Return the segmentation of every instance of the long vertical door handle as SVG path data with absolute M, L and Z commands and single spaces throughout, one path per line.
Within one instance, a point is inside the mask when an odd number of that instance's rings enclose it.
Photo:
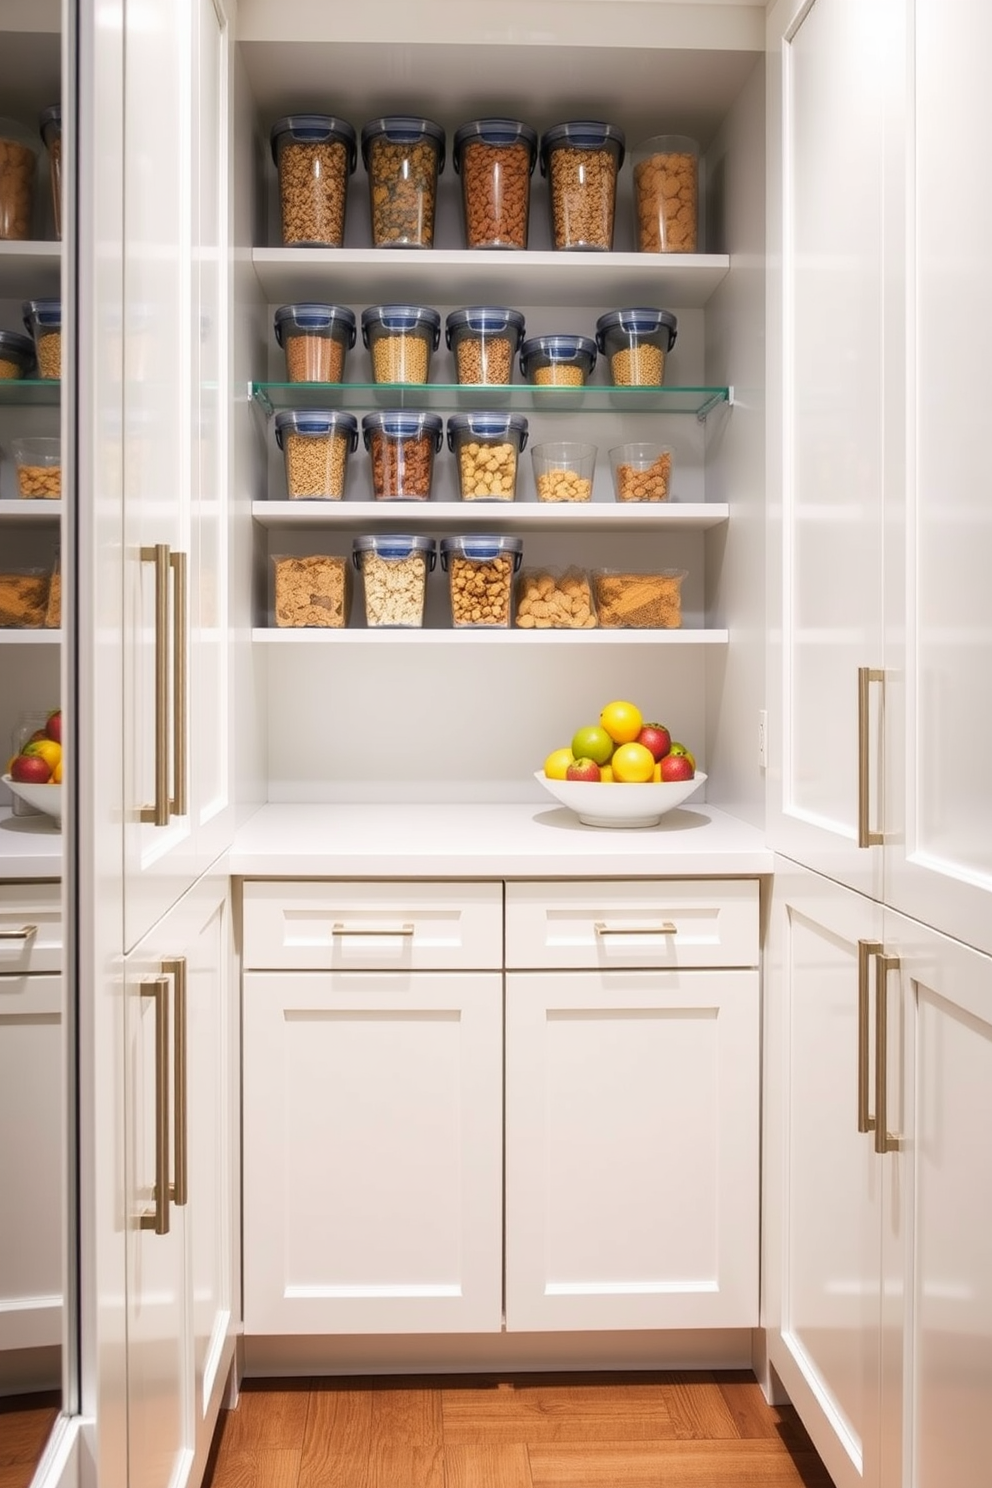
M 168 1011 L 169 977 L 164 975 L 149 980 L 141 986 L 141 996 L 153 998 L 155 1002 L 155 1162 L 154 1211 L 140 1215 L 139 1228 L 153 1230 L 156 1235 L 167 1235 L 170 1227 L 169 1142 L 168 1049 Z
M 884 833 L 872 829 L 870 819 L 870 742 L 869 709 L 870 684 L 884 682 L 884 670 L 862 666 L 858 671 L 858 848 L 884 844 Z
M 163 976 L 172 978 L 174 990 L 174 1090 L 175 1115 L 174 1152 L 174 1182 L 171 1192 L 172 1201 L 179 1207 L 188 1202 L 188 991 L 187 962 L 185 956 L 165 960 L 160 964 Z
M 140 820 L 158 826 L 168 825 L 170 806 L 170 771 L 168 727 L 169 707 L 169 596 L 170 550 L 168 544 L 157 544 L 151 547 L 141 547 L 140 560 L 155 564 L 155 776 L 154 805 L 140 808 Z
M 883 947 L 879 941 L 859 939 L 858 944 L 858 1064 L 857 1068 L 858 1110 L 857 1131 L 863 1134 L 875 1131 L 876 1121 L 870 1114 L 869 1081 L 869 1031 L 870 1025 L 869 1002 L 869 983 L 870 963 L 872 956 L 881 954 Z
M 174 794 L 169 803 L 170 813 L 177 816 L 186 816 L 188 808 L 187 695 L 188 630 L 187 611 L 187 554 L 174 550 L 169 556 L 174 578 L 173 587 L 173 768 Z
M 887 1103 L 887 1006 L 888 972 L 899 969 L 900 963 L 899 957 L 888 955 L 879 955 L 877 963 L 878 977 L 876 992 L 876 1048 L 875 1052 L 876 1114 L 874 1140 L 875 1151 L 880 1155 L 899 1150 L 899 1139 L 888 1132 Z

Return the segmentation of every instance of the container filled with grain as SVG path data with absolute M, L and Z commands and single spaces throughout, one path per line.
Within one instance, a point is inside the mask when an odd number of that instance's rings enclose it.
M 611 380 L 615 386 L 660 386 L 663 382 L 667 355 L 677 340 L 677 318 L 672 312 L 655 308 L 637 307 L 610 311 L 599 317 L 596 323 L 596 341 L 599 350 L 606 360 Z
M 272 622 L 278 628 L 346 628 L 349 619 L 351 599 L 351 570 L 348 558 L 320 553 L 307 555 L 272 555 Z
M 57 380 L 61 378 L 62 362 L 62 305 L 60 299 L 41 299 L 23 302 L 23 323 L 30 333 L 33 341 L 38 378 L 45 380 Z
M 428 382 L 432 354 L 440 344 L 440 313 L 430 307 L 402 304 L 371 305 L 361 312 L 361 327 L 363 343 L 370 351 L 373 380 L 377 383 L 401 383 L 424 384 Z
M 488 118 L 471 121 L 460 126 L 455 132 L 452 149 L 454 171 L 461 176 L 464 231 L 466 247 L 470 249 L 527 249 L 530 183 L 537 155 L 537 132 L 527 124 L 512 119 Z
M 549 177 L 552 245 L 557 250 L 610 251 L 613 243 L 617 177 L 625 156 L 625 136 L 618 127 L 598 121 L 571 121 L 552 126 L 541 138 L 540 153 L 541 174 Z
M 348 177 L 354 172 L 357 162 L 357 136 L 352 124 L 333 116 L 320 114 L 299 114 L 278 119 L 270 130 L 270 142 L 272 157 L 278 172 L 282 244 L 296 246 L 342 247 L 344 239 Z
M 366 414 L 362 420 L 363 441 L 369 454 L 374 500 L 429 500 L 431 493 L 435 455 L 440 450 L 443 437 L 443 418 L 438 414 L 413 410 L 385 410 Z
M 523 545 L 521 538 L 508 535 L 473 535 L 442 538 L 440 545 L 441 566 L 449 577 L 452 623 L 455 628 L 472 627 L 509 627 L 514 573 L 521 567 Z
M 666 629 L 682 627 L 681 587 L 687 571 L 674 569 L 649 572 L 634 572 L 611 569 L 592 570 L 593 592 L 600 628 Z
M 20 380 L 31 376 L 35 369 L 35 347 L 32 339 L 18 332 L 0 330 L 0 381 Z
M 513 365 L 525 333 L 525 320 L 522 313 L 510 308 L 495 306 L 477 306 L 458 309 L 448 314 L 445 324 L 446 344 L 455 357 L 456 377 L 458 384 L 493 385 L 509 385 L 512 380 Z
M 442 173 L 445 160 L 445 131 L 432 120 L 410 116 L 388 116 L 371 120 L 362 127 L 361 148 L 369 182 L 372 246 L 377 247 L 433 248 L 438 177 Z
M 344 493 L 348 457 L 358 446 L 358 424 L 353 414 L 338 410 L 283 410 L 275 415 L 275 440 L 285 459 L 287 493 L 289 500 L 342 500 Z
M 651 442 L 631 442 L 610 449 L 609 455 L 615 498 L 619 502 L 630 501 L 657 502 L 669 500 L 672 468 L 672 451 L 669 447 Z
M 593 481 L 598 446 L 577 441 L 551 441 L 532 446 L 532 459 L 537 499 L 543 502 L 587 502 L 592 499 Z
M 355 537 L 353 544 L 353 563 L 363 577 L 366 623 L 369 628 L 420 628 L 423 622 L 427 575 L 434 568 L 436 560 L 436 541 L 430 537 L 413 535 L 378 534 Z
M 39 120 L 39 131 L 48 155 L 55 229 L 57 238 L 61 239 L 62 235 L 62 112 L 60 103 L 44 109 Z
M 357 333 L 355 314 L 347 307 L 327 303 L 306 302 L 281 306 L 274 314 L 274 332 L 277 343 L 285 352 L 287 381 L 339 383 L 343 380 L 346 355 L 355 344 Z
M 554 334 L 534 337 L 524 341 L 520 349 L 520 369 L 525 380 L 537 386 L 580 387 L 586 384 L 594 369 L 597 357 L 596 343 L 589 337 L 569 334 Z
M 36 138 L 27 128 L 10 119 L 0 119 L 0 240 L 27 240 L 33 236 L 33 223 L 36 173 L 40 146 Z
M 684 136 L 666 135 L 647 139 L 632 151 L 636 243 L 638 251 L 662 253 L 698 251 L 699 227 L 699 147 L 695 140 Z
M 524 416 L 512 413 L 480 412 L 451 415 L 448 421 L 447 442 L 457 461 L 460 497 L 466 501 L 512 501 L 515 497 L 519 457 L 528 440 L 528 421 Z
M 15 438 L 11 442 L 11 453 L 16 469 L 19 496 L 24 499 L 58 499 L 62 496 L 61 475 L 61 440 L 57 437 L 36 437 Z

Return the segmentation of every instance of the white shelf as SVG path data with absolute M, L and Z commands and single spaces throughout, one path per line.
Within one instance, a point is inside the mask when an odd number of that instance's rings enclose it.
M 0 525 L 59 525 L 63 510 L 62 500 L 36 499 L 17 499 L 0 501 Z
M 14 298 L 23 299 L 58 296 L 60 292 L 61 274 L 61 243 L 54 241 L 5 241 L 0 241 L 0 299 Z M 13 329 L 24 330 L 19 324 Z
M 589 303 L 663 303 L 671 309 L 703 306 L 729 272 L 729 255 L 704 254 L 686 255 L 634 253 L 571 254 L 548 251 L 503 252 L 490 250 L 308 249 L 254 248 L 252 258 L 258 281 L 269 303 L 315 300 L 356 305 L 387 301 L 450 304 L 539 304 L 550 307 Z
M 253 502 L 252 515 L 260 525 L 268 528 L 321 527 L 352 529 L 372 525 L 412 531 L 463 528 L 493 531 L 646 532 L 678 529 L 705 530 L 728 522 L 728 503 L 664 503 L 595 501 L 587 503 L 516 502 L 427 502 L 281 500 Z
M 1 628 L 0 633 L 0 645 L 57 645 L 61 642 L 62 636 L 61 630 L 51 629 L 29 629 Z
M 0 807 L 0 881 L 60 877 L 62 864 L 62 834 L 57 824 L 49 817 L 40 813 L 15 816 L 9 807 Z
M 537 632 L 512 628 L 479 628 L 445 629 L 421 628 L 399 629 L 385 628 L 359 629 L 255 627 L 252 632 L 252 640 L 263 644 L 300 645 L 465 645 L 470 646 L 487 645 L 533 647 L 548 645 L 558 646 L 637 645 L 724 645 L 730 640 L 727 629 L 662 629 L 553 630 Z

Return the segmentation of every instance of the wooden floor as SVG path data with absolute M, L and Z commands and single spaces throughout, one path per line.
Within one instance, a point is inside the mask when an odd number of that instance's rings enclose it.
M 28 1488 L 58 1414 L 60 1406 L 59 1391 L 0 1398 L 0 1488 Z
M 236 1412 L 222 1413 L 205 1487 L 212 1488 L 794 1488 L 832 1488 L 831 1481 L 792 1408 L 768 1408 L 752 1375 L 746 1371 L 690 1374 L 522 1375 L 500 1379 L 476 1376 L 247 1381 Z

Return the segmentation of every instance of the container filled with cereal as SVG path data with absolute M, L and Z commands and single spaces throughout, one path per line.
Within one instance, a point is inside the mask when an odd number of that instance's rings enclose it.
M 0 240 L 26 240 L 32 238 L 36 170 L 40 147 L 35 136 L 20 124 L 9 119 L 0 119 Z
M 681 586 L 686 574 L 685 570 L 665 570 L 650 572 L 634 572 L 611 569 L 599 569 L 592 572 L 593 591 L 600 628 L 665 629 L 681 627 Z
M 434 568 L 436 560 L 436 542 L 427 536 L 378 534 L 356 537 L 353 543 L 353 563 L 363 577 L 366 621 L 368 628 L 420 628 L 423 624 L 427 575 Z
M 355 344 L 357 332 L 355 316 L 349 308 L 333 304 L 307 302 L 282 306 L 274 314 L 274 329 L 276 340 L 285 353 L 287 381 L 340 383 L 343 379 L 346 354 Z
M 592 498 L 593 480 L 597 451 L 596 445 L 574 441 L 553 441 L 532 446 L 532 454 L 537 500 L 544 502 L 589 502 Z
M 275 415 L 275 442 L 284 455 L 288 498 L 292 500 L 303 499 L 339 500 L 343 498 L 348 456 L 358 447 L 358 421 L 349 413 L 338 410 L 283 410 Z
M 60 299 L 40 299 L 25 302 L 22 307 L 24 324 L 30 333 L 34 344 L 38 377 L 45 380 L 58 380 L 61 376 L 62 354 L 62 307 Z
M 272 157 L 278 172 L 282 244 L 297 246 L 342 247 L 344 239 L 348 177 L 354 172 L 357 162 L 357 136 L 352 124 L 333 116 L 320 114 L 300 114 L 282 118 L 272 125 L 270 136 Z
M 623 163 L 625 151 L 625 136 L 618 127 L 597 121 L 574 121 L 555 125 L 542 136 L 540 150 L 541 173 L 549 177 L 552 245 L 557 250 L 610 251 L 613 241 L 617 175 Z
M 696 252 L 698 241 L 698 184 L 699 148 L 696 141 L 687 137 L 669 135 L 654 137 L 637 146 L 633 152 L 635 228 L 637 250 L 644 252 Z
M 616 501 L 660 502 L 669 500 L 672 465 L 672 452 L 670 448 L 651 442 L 632 442 L 610 449 L 609 456 Z
M 513 364 L 525 332 L 525 320 L 522 313 L 510 308 L 494 306 L 478 306 L 459 309 L 448 314 L 445 324 L 446 345 L 454 352 L 457 382 L 461 384 L 490 385 L 509 385 L 512 379 Z
M 596 340 L 600 353 L 606 358 L 611 380 L 615 386 L 660 386 L 664 379 L 666 359 L 677 338 L 677 318 L 671 311 L 644 307 L 609 311 L 596 321 Z
M 30 376 L 35 368 L 35 347 L 32 339 L 18 332 L 0 330 L 0 381 L 20 380 Z
M 523 415 L 486 412 L 451 415 L 448 421 L 447 434 L 448 447 L 455 455 L 458 467 L 459 489 L 462 500 L 512 501 L 515 496 L 519 455 L 526 445 L 528 436 L 528 421 Z
M 538 386 L 581 387 L 588 381 L 596 364 L 597 352 L 595 342 L 590 338 L 578 335 L 555 334 L 530 338 L 523 343 L 520 350 L 520 368 L 526 381 Z
M 347 558 L 328 554 L 272 555 L 273 593 L 272 615 L 275 626 L 281 628 L 343 628 L 347 626 L 351 600 L 351 568 Z
M 441 566 L 449 575 L 452 622 L 454 627 L 509 627 L 513 578 L 522 561 L 522 539 L 507 535 L 477 535 L 443 538 L 440 544 Z
M 26 499 L 58 499 L 62 496 L 61 473 L 61 440 L 57 437 L 36 436 L 16 438 L 11 441 L 11 452 L 16 468 L 19 497 Z
M 453 138 L 452 159 L 455 172 L 461 175 L 463 214 L 466 247 L 470 249 L 527 249 L 530 181 L 537 155 L 537 132 L 527 124 L 512 119 L 488 118 L 468 122 L 457 129 Z
M 372 120 L 364 125 L 361 134 L 362 157 L 368 173 L 373 247 L 433 248 L 438 176 L 442 173 L 445 159 L 445 133 L 439 125 L 428 119 L 405 116 L 389 116 Z
M 440 450 L 443 437 L 443 419 L 439 414 L 412 410 L 386 410 L 367 414 L 362 420 L 363 440 L 370 457 L 374 500 L 429 500 L 431 493 L 435 454 Z
M 597 626 L 589 575 L 584 570 L 572 567 L 563 571 L 552 568 L 522 569 L 517 579 L 515 603 L 515 626 L 522 629 L 591 629 Z
M 62 105 L 56 104 L 44 109 L 39 120 L 39 131 L 48 155 L 56 236 L 61 240 L 62 234 L 61 220 L 62 216 Z
M 371 353 L 373 380 L 377 383 L 403 383 L 424 384 L 428 382 L 431 358 L 440 341 L 440 313 L 429 307 L 399 304 L 371 305 L 361 312 L 362 341 Z

